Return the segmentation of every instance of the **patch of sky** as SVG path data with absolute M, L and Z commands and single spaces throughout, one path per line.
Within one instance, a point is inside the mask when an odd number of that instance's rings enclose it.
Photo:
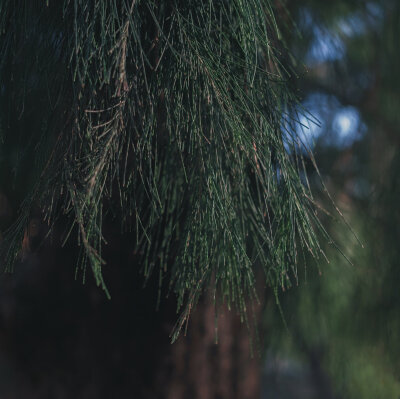
M 372 1 L 366 3 L 363 11 L 352 12 L 337 18 L 336 22 L 329 26 L 324 25 L 316 20 L 311 11 L 307 8 L 302 8 L 299 15 L 298 24 L 300 30 L 310 37 L 310 44 L 305 56 L 304 62 L 310 67 L 327 62 L 340 61 L 346 56 L 346 39 L 354 37 L 364 35 L 371 29 L 379 29 L 384 21 L 384 12 L 382 6 Z
M 358 110 L 354 107 L 349 106 L 345 107 L 342 107 L 337 110 L 334 115 L 331 123 L 334 141 L 334 145 L 344 146 L 348 146 L 352 144 L 355 140 L 359 139 L 363 129 L 360 114 Z
M 348 37 L 353 37 L 362 35 L 367 32 L 367 25 L 365 20 L 360 13 L 354 13 L 345 17 L 339 18 L 336 25 L 339 32 L 341 34 Z
M 379 29 L 384 21 L 384 11 L 381 5 L 374 2 L 367 2 L 363 11 L 359 11 L 351 13 L 338 19 L 336 27 L 340 34 L 344 36 L 349 38 L 363 35 L 367 33 L 369 29 Z
M 290 116 L 285 116 L 282 126 L 284 133 L 284 138 L 285 146 L 288 152 L 292 152 L 294 148 L 299 149 L 303 152 L 313 148 L 317 145 L 345 148 L 350 146 L 356 141 L 360 140 L 365 133 L 366 127 L 361 118 L 359 111 L 354 107 L 342 105 L 335 96 L 329 95 L 322 93 L 312 93 L 302 102 L 301 107 L 298 111 L 292 112 Z
M 336 61 L 341 59 L 345 56 L 346 50 L 345 44 L 341 38 L 336 34 L 324 28 L 316 25 L 313 29 L 313 38 L 305 59 L 306 65 L 312 66 L 319 63 Z
M 311 11 L 307 8 L 301 8 L 298 20 L 298 27 L 305 35 L 310 37 L 310 45 L 307 52 L 306 52 L 304 61 L 309 67 L 323 62 L 341 60 L 345 55 L 346 49 L 343 41 L 337 33 L 329 29 L 316 21 Z
M 382 22 L 384 21 L 385 13 L 382 4 L 372 1 L 368 2 L 367 1 L 366 8 L 367 12 L 370 18 L 374 21 L 378 22 Z

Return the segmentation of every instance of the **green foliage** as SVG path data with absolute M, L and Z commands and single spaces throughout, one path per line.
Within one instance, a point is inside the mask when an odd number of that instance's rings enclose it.
M 400 58 L 395 44 L 399 34 L 400 2 L 387 0 L 366 2 L 344 0 L 335 2 L 307 2 L 310 14 L 317 19 L 307 27 L 312 30 L 316 22 L 337 35 L 344 23 L 353 24 L 353 31 L 348 32 L 344 42 L 346 51 L 342 59 L 333 61 L 322 59 L 315 69 L 324 67 L 325 73 L 311 76 L 306 87 L 337 98 L 345 106 L 356 107 L 365 123 L 365 136 L 346 148 L 317 146 L 317 161 L 323 175 L 328 175 L 330 192 L 340 201 L 339 205 L 348 211 L 346 215 L 366 245 L 363 250 L 345 228 L 325 223 L 335 240 L 355 262 L 355 267 L 350 267 L 327 249 L 331 263 L 325 267 L 321 277 L 309 274 L 307 283 L 292 290 L 281 298 L 281 305 L 286 318 L 288 330 L 276 323 L 281 317 L 277 309 L 270 305 L 266 323 L 275 326 L 271 339 L 273 349 L 280 353 L 284 350 L 289 358 L 296 356 L 328 376 L 332 396 L 351 399 L 368 398 L 398 398 L 400 394 L 400 346 L 399 289 L 400 187 L 398 173 L 400 167 L 398 122 L 400 105 L 399 101 L 400 81 L 398 74 Z
M 382 301 L 386 295 L 385 290 L 380 290 L 382 283 L 382 268 L 387 266 L 381 265 L 381 270 L 369 260 L 375 258 L 373 253 L 376 248 L 370 247 L 367 251 L 361 249 L 356 240 L 340 228 L 336 232 L 346 244 L 346 253 L 352 252 L 357 262 L 356 267 L 347 265 L 333 253 L 329 253 L 331 262 L 325 269 L 321 277 L 310 276 L 307 283 L 288 292 L 282 299 L 282 308 L 286 316 L 288 331 L 276 324 L 281 316 L 273 306 L 269 306 L 267 314 L 267 323 L 275 326 L 271 339 L 271 350 L 284 351 L 291 356 L 297 356 L 307 363 L 313 357 L 317 357 L 320 363 L 319 367 L 329 376 L 333 392 L 343 398 L 360 398 L 367 399 L 391 397 L 395 398 L 400 395 L 400 386 L 398 370 L 398 341 L 399 323 L 395 312 L 389 313 Z M 367 233 L 373 224 L 362 218 L 356 219 L 353 214 L 352 224 L 358 231 Z
M 1 183 L 4 188 L 13 179 L 26 196 L 17 221 L 8 232 L 6 264 L 9 270 L 16 259 L 32 206 L 39 206 L 51 232 L 60 215 L 66 216 L 70 224 L 64 240 L 75 234 L 82 248 L 81 268 L 91 267 L 97 284 L 107 290 L 102 275 L 105 218 L 115 218 L 125 230 L 133 230 L 137 236 L 131 250 L 138 255 L 146 279 L 156 270 L 161 284 L 167 278 L 169 290 L 175 291 L 183 311 L 176 329 L 178 333 L 204 289 L 209 289 L 230 305 L 234 303 L 245 318 L 245 297 L 255 298 L 255 268 L 261 265 L 267 283 L 275 289 L 288 286 L 297 276 L 297 266 L 304 250 L 319 258 L 318 230 L 326 235 L 314 211 L 312 194 L 302 180 L 304 147 L 294 133 L 282 130 L 282 120 L 294 114 L 296 99 L 290 87 L 294 74 L 274 15 L 273 2 L 267 0 L 195 1 L 115 1 L 86 0 L 44 1 L 5 0 L 0 4 L 1 118 L 4 128 L 6 159 L 2 160 Z

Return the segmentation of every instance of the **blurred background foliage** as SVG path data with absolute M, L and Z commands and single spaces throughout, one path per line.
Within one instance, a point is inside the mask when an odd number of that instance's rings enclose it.
M 336 252 L 328 249 L 330 264 L 318 265 L 321 275 L 309 270 L 298 286 L 281 295 L 281 304 L 286 324 L 281 321 L 281 329 L 267 327 L 279 325 L 280 313 L 275 304 L 269 303 L 265 319 L 270 344 L 268 348 L 265 389 L 265 397 L 299 398 L 303 397 L 328 398 L 400 398 L 400 291 L 399 287 L 400 189 L 399 119 L 400 115 L 400 60 L 399 51 L 400 25 L 400 2 L 395 0 L 369 1 L 345 0 L 329 2 L 307 0 L 287 3 L 301 33 L 301 37 L 291 37 L 294 56 L 303 63 L 303 74 L 299 80 L 304 105 L 313 117 L 302 119 L 301 133 L 314 147 L 316 159 L 332 197 L 358 235 L 365 248 L 360 245 L 345 226 L 338 224 L 330 217 L 325 218 L 333 237 L 354 264 L 349 264 Z M 292 380 L 309 378 L 312 388 L 297 389 L 301 384 Z

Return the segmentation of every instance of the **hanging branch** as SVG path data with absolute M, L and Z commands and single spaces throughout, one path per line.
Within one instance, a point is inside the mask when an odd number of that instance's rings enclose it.
M 315 213 L 315 202 L 309 186 L 302 183 L 304 164 L 295 131 L 285 132 L 282 121 L 297 107 L 297 100 L 288 84 L 295 75 L 273 11 L 275 2 L 267 0 L 197 1 L 119 1 L 81 0 L 45 3 L 26 1 L 3 0 L 0 10 L 0 72 L 2 81 L 7 82 L 0 92 L 0 105 L 11 104 L 18 112 L 8 112 L 8 106 L 0 107 L 0 117 L 7 143 L 22 151 L 20 167 L 28 173 L 33 188 L 22 212 L 27 216 L 33 204 L 40 206 L 51 229 L 60 214 L 67 215 L 71 224 L 66 240 L 76 229 L 85 255 L 80 267 L 85 269 L 88 259 L 98 285 L 107 290 L 101 273 L 104 263 L 101 247 L 106 244 L 102 232 L 104 216 L 111 206 L 122 224 L 131 228 L 136 237 L 132 250 L 137 254 L 146 279 L 157 269 L 160 282 L 168 280 L 167 288 L 177 295 L 178 307 L 186 309 L 177 325 L 178 334 L 204 290 L 209 289 L 246 317 L 246 298 L 255 299 L 255 268 L 262 268 L 268 286 L 285 289 L 297 280 L 299 252 L 308 252 L 317 258 L 321 252 L 319 237 L 328 238 Z M 12 227 L 8 248 L 15 248 L 24 224 Z M 13 127 L 30 135 L 24 149 L 13 138 Z M 37 169 L 28 168 L 24 159 L 31 159 L 34 154 L 40 159 Z

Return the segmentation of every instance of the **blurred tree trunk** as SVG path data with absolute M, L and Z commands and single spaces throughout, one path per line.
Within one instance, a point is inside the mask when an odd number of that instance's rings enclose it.
M 109 264 L 106 276 L 113 300 L 107 300 L 103 292 L 97 288 L 89 275 L 86 284 L 74 280 L 73 262 L 76 256 L 74 247 L 62 248 L 56 245 L 37 247 L 44 229 L 40 225 L 26 236 L 25 260 L 17 265 L 14 275 L 2 275 L 0 281 L 0 369 L 0 398 L 93 398 L 128 397 L 178 399 L 188 398 L 255 399 L 260 397 L 260 359 L 257 352 L 251 358 L 249 331 L 234 312 L 224 308 L 218 312 L 218 344 L 215 343 L 215 321 L 214 306 L 209 298 L 202 301 L 193 313 L 189 322 L 186 336 L 181 335 L 177 342 L 171 346 L 169 335 L 177 318 L 174 300 L 162 300 L 158 313 L 156 309 L 158 282 L 154 279 L 150 280 L 149 286 L 143 289 L 143 279 L 129 245 L 130 237 L 111 232 L 112 240 L 107 248 Z M 11 208 L 2 194 L 0 218 L 7 218 Z M 257 306 L 255 310 L 257 317 L 262 306 Z
M 167 399 L 181 399 L 185 398 L 208 399 L 213 398 L 252 399 L 260 398 L 260 359 L 257 353 L 251 358 L 249 332 L 245 325 L 241 323 L 239 317 L 225 308 L 223 312 L 218 319 L 218 346 L 215 342 L 215 322 L 214 305 L 209 301 L 204 301 L 196 310 L 192 317 L 187 337 L 181 337 L 176 344 L 172 346 L 170 355 L 172 374 L 172 378 L 167 390 Z

